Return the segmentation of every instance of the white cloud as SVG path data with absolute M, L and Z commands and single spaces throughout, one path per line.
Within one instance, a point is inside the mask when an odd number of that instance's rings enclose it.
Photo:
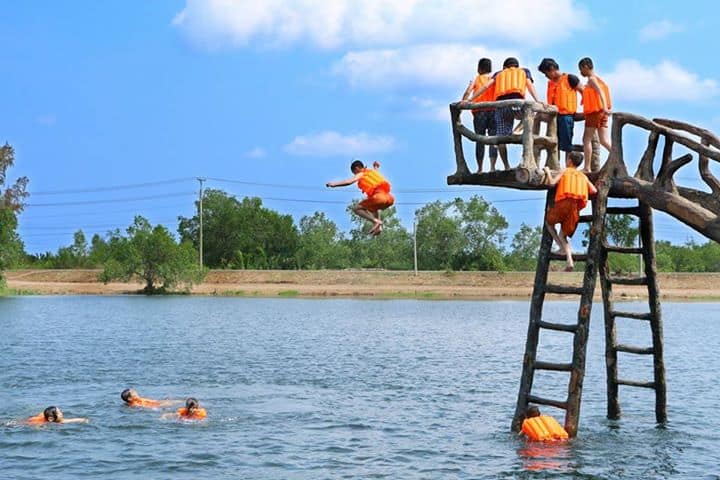
M 411 108 L 410 115 L 414 117 L 438 121 L 446 123 L 450 121 L 450 113 L 447 100 L 437 100 L 428 98 L 416 97 L 411 97 L 410 102 Z
M 547 44 L 567 36 L 591 23 L 586 9 L 575 5 L 575 0 L 538 1 L 534 0 L 457 0 L 450 2 L 443 0 L 294 0 L 186 0 L 185 7 L 174 17 L 173 24 L 181 29 L 195 42 L 213 48 L 228 46 L 242 47 L 255 43 L 265 46 L 280 47 L 296 44 L 304 44 L 323 49 L 332 49 L 347 46 L 396 46 L 417 43 L 451 42 L 490 39 L 500 42 L 514 41 L 529 45 Z
M 266 157 L 267 153 L 266 152 L 263 148 L 259 147 L 255 147 L 244 154 L 245 157 L 258 159 L 256 158 L 262 158 Z
M 717 96 L 720 92 L 720 87 L 717 81 L 712 79 L 701 79 L 697 74 L 690 72 L 673 62 L 666 60 L 654 66 L 643 66 L 637 60 L 628 59 L 619 61 L 613 72 L 601 76 L 609 85 L 612 98 L 631 101 L 640 100 L 673 101 L 698 101 Z
M 475 77 L 478 58 L 487 57 L 495 60 L 494 67 L 499 68 L 505 57 L 518 55 L 513 50 L 492 50 L 485 47 L 459 44 L 433 44 L 394 49 L 357 51 L 348 53 L 332 66 L 332 72 L 336 75 L 344 77 L 352 87 L 371 88 L 403 87 L 410 92 L 420 86 L 451 86 L 460 90 L 459 95 L 470 80 Z
M 681 32 L 685 30 L 685 26 L 666 20 L 653 22 L 645 26 L 640 30 L 639 35 L 640 40 L 647 41 L 657 40 L 663 38 L 672 34 Z
M 384 153 L 394 150 L 396 142 L 392 137 L 371 135 L 363 132 L 347 135 L 332 131 L 324 131 L 316 133 L 295 137 L 292 142 L 284 147 L 285 151 L 293 155 L 306 156 L 332 156 L 336 155 L 355 156 L 366 154 Z

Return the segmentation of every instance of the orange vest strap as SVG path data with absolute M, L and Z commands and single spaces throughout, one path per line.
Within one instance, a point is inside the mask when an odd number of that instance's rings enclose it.
M 489 83 L 491 79 L 489 74 L 478 74 L 475 78 L 472 88 L 473 92 L 476 92 Z M 495 86 L 493 85 L 486 90 L 478 97 L 473 100 L 473 103 L 485 102 L 489 102 L 495 100 Z M 472 110 L 473 114 L 474 113 L 479 110 Z

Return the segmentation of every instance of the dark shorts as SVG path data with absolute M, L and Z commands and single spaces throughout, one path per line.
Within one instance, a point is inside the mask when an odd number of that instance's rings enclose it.
M 515 119 L 520 119 L 522 115 L 520 107 L 507 107 L 503 108 L 497 108 L 495 112 L 496 132 L 498 136 L 511 135 L 513 128 L 513 123 Z
M 557 126 L 558 146 L 560 151 L 571 152 L 573 149 L 572 138 L 573 140 L 574 120 L 573 115 L 557 115 Z

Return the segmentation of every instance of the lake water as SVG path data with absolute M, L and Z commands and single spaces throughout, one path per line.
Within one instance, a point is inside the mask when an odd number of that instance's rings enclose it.
M 664 303 L 669 425 L 655 426 L 651 390 L 621 387 L 622 420 L 609 422 L 605 417 L 605 365 L 601 305 L 594 305 L 579 436 L 567 445 L 544 447 L 529 445 L 509 432 L 518 386 L 527 327 L 528 303 L 504 301 L 320 300 L 187 297 L 46 297 L 0 298 L 0 477 L 17 479 L 136 478 L 261 478 L 266 479 L 407 478 L 720 478 L 720 417 L 717 413 L 720 330 L 720 303 Z M 130 385 L 149 398 L 197 397 L 210 415 L 202 423 L 161 420 L 161 411 L 124 408 L 119 393 Z M 68 417 L 88 416 L 91 423 L 29 427 L 16 422 L 51 405 L 60 406 Z M 540 357 L 557 360 L 570 359 L 568 334 L 542 336 Z M 622 354 L 619 363 L 622 378 L 651 379 L 651 360 Z M 648 323 L 629 320 L 618 328 L 622 343 L 650 345 Z M 538 378 L 536 392 L 559 396 L 566 390 L 566 376 Z M 545 318 L 572 319 L 576 314 L 575 302 L 548 302 Z M 623 310 L 643 310 L 640 303 L 624 305 Z

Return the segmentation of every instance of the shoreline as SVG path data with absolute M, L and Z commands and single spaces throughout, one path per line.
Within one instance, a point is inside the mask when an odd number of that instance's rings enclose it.
M 355 270 L 211 270 L 203 283 L 193 286 L 187 294 L 204 296 L 291 297 L 318 298 L 374 298 L 460 300 L 522 300 L 531 298 L 535 272 L 463 272 L 421 271 L 416 275 L 411 271 Z M 125 283 L 115 282 L 104 284 L 98 280 L 100 270 L 79 270 L 16 270 L 4 272 L 10 294 L 21 295 L 134 295 L 140 293 L 143 284 L 133 282 Z M 658 273 L 661 299 L 688 301 L 720 301 L 720 291 L 711 287 L 720 283 L 720 273 Z M 615 302 L 647 299 L 644 286 L 614 286 L 613 292 Z M 550 272 L 550 282 L 578 285 L 582 282 L 583 272 Z M 571 299 L 577 296 L 549 295 L 548 299 Z M 594 298 L 600 299 L 600 287 L 598 282 Z M 186 294 L 182 289 L 177 289 L 177 294 Z

